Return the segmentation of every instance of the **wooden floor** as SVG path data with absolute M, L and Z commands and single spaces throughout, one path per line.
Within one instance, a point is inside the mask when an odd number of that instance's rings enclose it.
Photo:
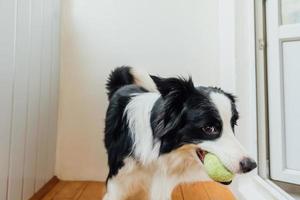
M 102 197 L 105 191 L 105 187 L 104 183 L 96 182 L 71 182 L 59 181 L 46 196 L 43 197 L 42 200 L 98 200 L 102 199 Z M 229 191 L 223 186 L 219 184 L 211 182 L 207 182 L 205 183 L 201 183 L 185 185 L 178 186 L 174 191 L 172 196 L 172 200 L 234 200 L 234 198 L 230 191 Z M 134 198 L 130 200 L 140 200 L 140 198 Z

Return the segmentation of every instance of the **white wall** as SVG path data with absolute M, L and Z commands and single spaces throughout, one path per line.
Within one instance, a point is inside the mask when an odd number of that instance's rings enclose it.
M 237 132 L 237 137 L 246 148 L 249 151 L 250 155 L 257 159 L 257 138 L 256 95 L 256 71 L 255 67 L 256 63 L 255 58 L 255 30 L 254 7 L 254 0 L 244 1 L 235 0 L 235 47 L 235 74 L 234 78 L 235 88 L 235 92 L 238 98 L 238 104 L 240 115 L 239 125 L 236 130 Z
M 219 85 L 219 59 L 218 0 L 191 0 L 187 1 L 179 0 L 130 0 L 126 1 L 118 0 L 64 0 L 62 18 L 62 60 L 58 136 L 56 173 L 61 179 L 77 179 L 104 180 L 107 174 L 106 155 L 102 142 L 104 125 L 103 125 L 107 102 L 104 86 L 106 78 L 112 68 L 125 64 L 143 68 L 152 73 L 163 75 L 181 75 L 192 74 L 196 83 L 207 85 Z
M 236 129 L 236 136 L 254 158 L 257 158 L 257 140 L 256 107 L 256 71 L 255 67 L 256 63 L 255 58 L 255 33 L 254 0 L 241 1 L 239 0 L 219 0 L 219 50 L 220 54 L 219 59 L 220 86 L 225 90 L 234 93 L 237 97 L 237 104 L 240 115 L 238 126 Z
M 16 0 L 4 1 L 0 0 L 0 7 L 0 92 L 0 200 L 27 200 L 46 182 L 54 175 L 56 143 L 56 129 L 58 105 L 59 54 L 59 26 L 60 0 Z

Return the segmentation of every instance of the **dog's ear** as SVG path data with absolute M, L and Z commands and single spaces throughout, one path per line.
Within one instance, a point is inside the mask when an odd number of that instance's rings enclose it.
M 158 135 L 162 136 L 175 129 L 179 127 L 181 122 L 180 118 L 184 112 L 184 104 L 190 95 L 191 96 L 196 90 L 193 83 L 191 77 L 185 79 L 181 77 L 175 78 L 163 78 L 155 76 L 151 76 L 157 87 L 161 95 L 164 100 L 164 110 L 163 131 L 158 131 L 161 133 Z
M 164 78 L 156 76 L 151 75 L 151 77 L 154 82 L 155 83 L 158 90 L 161 94 L 163 98 L 170 97 L 174 97 L 181 98 L 181 100 L 183 100 L 187 97 L 193 92 L 195 91 L 195 88 L 191 77 L 190 77 L 187 79 L 180 77 L 174 78 L 176 77 L 168 78 Z

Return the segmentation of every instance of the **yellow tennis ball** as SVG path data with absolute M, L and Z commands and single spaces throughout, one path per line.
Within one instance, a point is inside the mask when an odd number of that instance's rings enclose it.
M 225 167 L 221 162 L 218 157 L 211 153 L 207 153 L 205 156 L 204 161 L 204 167 L 206 171 L 210 178 L 211 178 L 215 181 L 220 182 L 231 182 L 234 176 L 234 174 L 227 169 Z

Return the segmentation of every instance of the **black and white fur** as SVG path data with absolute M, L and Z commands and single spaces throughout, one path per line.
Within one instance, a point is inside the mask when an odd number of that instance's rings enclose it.
M 146 199 L 157 200 L 166 200 L 171 198 L 171 193 L 175 186 L 182 182 L 189 182 L 205 180 L 209 179 L 203 168 L 201 153 L 210 152 L 218 156 L 224 165 L 234 173 L 244 173 L 250 171 L 256 167 L 256 163 L 247 154 L 234 135 L 234 128 L 238 119 L 238 114 L 235 104 L 235 99 L 232 95 L 214 87 L 195 87 L 191 78 L 163 78 L 142 73 L 130 67 L 118 67 L 110 74 L 107 84 L 109 103 L 106 117 L 105 132 L 105 146 L 107 150 L 108 157 L 109 173 L 107 179 L 107 191 L 104 200 L 122 200 L 132 195 L 139 189 L 145 191 Z

